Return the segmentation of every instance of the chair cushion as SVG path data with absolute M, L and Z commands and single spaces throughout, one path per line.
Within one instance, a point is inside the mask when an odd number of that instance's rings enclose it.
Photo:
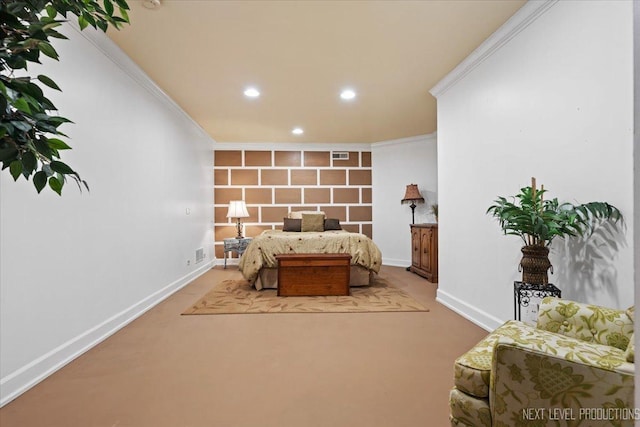
M 491 414 L 488 399 L 476 398 L 468 395 L 453 387 L 450 393 L 449 399 L 450 409 L 450 418 L 452 426 L 464 427 L 465 426 L 482 426 L 491 427 Z
M 624 351 L 628 347 L 629 339 L 634 329 L 632 317 L 633 313 L 629 314 L 624 310 L 619 310 L 554 298 L 547 297 L 543 299 L 539 308 L 537 328 L 589 342 L 615 347 Z
M 501 336 L 508 336 L 515 337 L 524 332 L 534 329 L 533 327 L 517 321 L 509 321 L 495 330 L 477 344 L 470 350 L 455 361 L 454 368 L 454 379 L 455 385 L 459 390 L 480 398 L 487 398 L 489 394 L 490 375 L 495 344 Z

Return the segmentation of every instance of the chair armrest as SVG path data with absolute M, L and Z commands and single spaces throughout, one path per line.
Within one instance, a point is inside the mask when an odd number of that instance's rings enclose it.
M 624 311 L 550 297 L 546 297 L 541 301 L 537 322 L 537 328 L 575 338 L 588 342 L 612 346 L 622 350 L 626 349 L 634 329 L 632 318 Z
M 602 423 L 603 414 L 612 420 L 611 425 L 631 426 L 640 414 L 634 407 L 634 365 L 626 361 L 623 350 L 598 344 L 590 344 L 580 340 L 543 331 L 536 331 L 515 341 L 507 337 L 501 337 L 496 344 L 493 358 L 490 391 L 490 405 L 493 425 L 523 425 L 535 420 L 542 425 L 547 425 L 553 420 L 574 420 L 559 425 L 577 425 L 581 420 L 586 425 L 594 425 L 592 419 Z

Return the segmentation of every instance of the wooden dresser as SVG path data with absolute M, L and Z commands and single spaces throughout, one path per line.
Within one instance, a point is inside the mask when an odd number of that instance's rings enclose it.
M 412 263 L 410 271 L 424 277 L 431 282 L 437 283 L 438 279 L 438 224 L 413 224 L 411 227 Z

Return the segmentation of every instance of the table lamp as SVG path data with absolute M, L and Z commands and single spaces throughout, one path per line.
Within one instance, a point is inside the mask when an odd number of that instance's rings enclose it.
M 237 234 L 236 239 L 243 239 L 242 232 L 242 227 L 241 218 L 245 218 L 249 216 L 245 201 L 241 200 L 229 201 L 229 207 L 227 215 L 227 218 L 236 218 L 237 222 L 236 226 L 237 228 Z

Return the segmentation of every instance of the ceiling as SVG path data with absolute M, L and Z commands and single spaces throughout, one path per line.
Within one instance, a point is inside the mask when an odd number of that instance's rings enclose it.
M 163 0 L 160 9 L 146 9 L 139 0 L 129 0 L 131 24 L 120 31 L 109 30 L 108 35 L 179 105 L 217 142 L 276 142 L 367 143 L 428 134 L 436 130 L 436 100 L 427 92 L 523 5 L 525 0 L 371 1 L 253 1 Z M 350 101 L 340 100 L 339 93 L 345 87 L 353 88 L 358 96 Z M 246 86 L 256 86 L 262 95 L 252 100 L 242 95 Z M 301 136 L 290 132 L 297 125 L 305 130 Z

